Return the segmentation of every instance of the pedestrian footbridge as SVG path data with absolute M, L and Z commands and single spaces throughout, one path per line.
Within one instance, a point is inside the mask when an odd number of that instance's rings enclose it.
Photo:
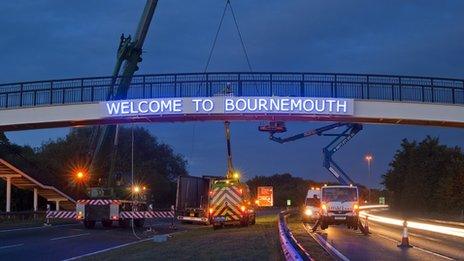
M 5 160 L 0 158 L 0 178 L 6 181 L 6 204 L 5 208 L 6 212 L 11 212 L 12 186 L 14 186 L 20 189 L 33 191 L 33 211 L 38 212 L 38 195 L 46 199 L 46 200 L 55 204 L 55 209 L 59 210 L 61 206 L 62 209 L 73 209 L 75 205 L 75 200 L 53 186 L 46 185 L 40 182 L 29 174 L 27 174 L 10 163 Z
M 316 73 L 271 73 L 265 72 L 251 73 L 227 72 L 225 73 L 194 73 L 139 75 L 133 77 L 127 99 L 119 101 L 106 101 L 109 92 L 120 82 L 122 78 L 102 77 L 69 79 L 0 84 L 0 130 L 19 130 L 26 129 L 134 122 L 160 122 L 228 120 L 278 120 L 309 121 L 339 121 L 371 123 L 430 125 L 452 127 L 464 127 L 464 80 L 440 78 L 381 75 Z

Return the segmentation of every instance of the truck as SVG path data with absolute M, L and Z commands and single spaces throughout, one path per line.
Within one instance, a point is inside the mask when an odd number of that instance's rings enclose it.
M 210 221 L 215 229 L 229 225 L 237 225 L 246 226 L 255 224 L 256 220 L 256 214 L 251 199 L 249 187 L 235 178 L 224 178 L 226 179 L 215 180 L 212 182 L 209 200 L 210 204 L 209 212 L 210 216 Z
M 303 222 L 309 222 L 315 220 L 316 220 L 320 217 L 321 199 L 321 189 L 319 188 L 311 187 L 308 191 L 305 199 L 305 203 L 303 209 L 302 218 Z
M 120 227 L 127 227 L 132 218 L 136 227 L 143 227 L 144 221 L 147 216 L 145 213 L 149 213 L 149 207 L 145 201 L 137 200 L 124 200 L 114 199 L 113 192 L 108 189 L 104 190 L 99 187 L 89 188 L 90 199 L 81 199 L 76 202 L 76 220 L 83 222 L 85 228 L 91 229 L 94 228 L 97 222 L 101 222 L 102 226 L 107 228 L 112 227 L 114 222 L 118 222 Z
M 145 203 L 141 203 L 133 200 L 127 201 L 125 193 L 118 193 L 118 186 L 114 180 L 117 162 L 118 140 L 118 126 L 113 124 L 103 126 L 94 128 L 91 139 L 91 145 L 89 149 L 87 162 L 89 166 L 88 172 L 92 173 L 93 180 L 89 180 L 90 175 L 86 178 L 82 171 L 77 172 L 76 178 L 81 181 L 85 180 L 94 183 L 88 190 L 87 197 L 77 201 L 76 208 L 77 219 L 82 220 L 86 228 L 94 228 L 96 222 L 101 221 L 102 225 L 106 227 L 111 227 L 114 220 L 118 220 L 123 225 L 127 223 L 126 219 L 130 217 L 134 220 L 134 224 L 142 227 L 144 218 L 155 214 L 147 211 L 147 207 Z M 117 59 L 113 70 L 111 86 L 105 95 L 107 100 L 119 100 L 126 99 L 133 76 L 139 68 L 138 65 L 142 60 L 143 46 L 152 19 L 157 6 L 158 0 L 147 0 L 144 8 L 134 37 L 130 36 L 121 35 L 117 52 Z M 106 179 L 104 173 L 95 174 L 101 166 L 97 166 L 109 162 L 109 171 Z M 141 189 L 134 182 L 132 169 L 132 184 L 130 188 L 131 193 L 139 195 Z M 106 180 L 106 185 L 99 181 Z M 124 208 L 131 210 L 124 212 Z M 125 212 L 128 217 L 123 217 Z
M 200 177 L 188 176 L 180 176 L 177 181 L 176 210 L 177 219 L 182 222 L 200 223 L 207 225 L 210 223 L 208 208 L 209 210 L 209 196 L 211 184 L 214 180 L 219 179 L 219 177 L 207 176 Z
M 129 226 L 129 223 L 133 218 L 135 227 L 143 227 L 144 222 L 153 212 L 148 211 L 149 207 L 146 202 L 139 199 L 135 200 L 126 200 L 114 199 L 113 196 L 114 192 L 102 190 L 100 187 L 89 188 L 90 198 L 77 200 L 76 205 L 76 220 L 81 221 L 84 223 L 85 228 L 94 228 L 97 222 L 101 222 L 102 226 L 107 228 L 112 226 L 114 222 L 118 222 L 120 227 L 125 227 Z
M 320 226 L 322 230 L 327 229 L 329 225 L 334 225 L 345 224 L 350 229 L 358 230 L 359 221 L 359 198 L 358 187 L 351 185 L 336 185 L 332 186 L 323 186 L 321 189 L 321 213 Z

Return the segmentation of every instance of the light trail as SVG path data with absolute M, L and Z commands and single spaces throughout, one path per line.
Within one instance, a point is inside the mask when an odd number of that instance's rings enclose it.
M 439 225 L 436 225 L 428 223 L 412 221 L 407 221 L 407 227 L 409 228 L 426 231 L 448 235 L 464 238 L 464 229 Z M 364 218 L 368 217 L 369 220 L 372 221 L 402 227 L 405 220 L 394 218 L 381 216 L 368 213 L 365 211 L 360 211 L 360 217 Z M 362 208 L 365 209 L 371 209 L 374 207 L 369 206 L 365 206 L 371 208 Z

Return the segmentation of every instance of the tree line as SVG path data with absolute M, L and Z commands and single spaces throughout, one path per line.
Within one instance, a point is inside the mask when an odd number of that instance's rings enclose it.
M 137 127 L 133 129 L 124 127 L 120 127 L 118 131 L 119 138 L 118 149 L 114 166 L 111 166 L 109 154 L 98 161 L 93 168 L 89 170 L 90 158 L 89 153 L 93 142 L 92 137 L 96 127 L 87 128 L 73 128 L 66 137 L 48 141 L 36 148 L 28 146 L 21 146 L 11 143 L 4 134 L 0 132 L 0 156 L 20 169 L 45 184 L 54 186 L 76 199 L 85 198 L 87 187 L 101 185 L 99 181 L 109 178 L 114 179 L 120 179 L 126 184 L 130 184 L 130 179 L 132 168 L 132 130 L 134 135 L 134 179 L 137 183 L 145 185 L 149 191 L 148 199 L 154 204 L 155 208 L 167 208 L 175 202 L 177 177 L 187 175 L 187 163 L 183 156 L 174 152 L 169 145 L 159 142 L 157 138 L 150 134 L 146 129 Z M 20 211 L 32 209 L 31 203 L 24 204 L 24 202 L 32 202 L 32 196 L 31 192 L 13 189 L 12 210 Z M 75 175 L 77 170 L 83 170 L 88 177 L 85 183 L 76 182 Z M 4 207 L 5 183 L 0 181 L 0 212 Z M 107 177 L 111 167 L 115 176 Z M 42 198 L 40 205 L 43 209 L 45 203 Z
M 396 152 L 393 159 L 389 165 L 389 169 L 383 177 L 383 183 L 385 187 L 390 193 L 390 204 L 394 209 L 411 212 L 430 212 L 454 214 L 460 213 L 464 208 L 464 155 L 461 147 L 449 147 L 440 143 L 439 139 L 429 136 L 420 142 L 414 141 L 402 140 L 400 148 Z
M 247 181 L 249 187 L 253 198 L 257 198 L 257 188 L 260 186 L 273 186 L 273 194 L 274 206 L 279 207 L 285 207 L 287 203 L 287 200 L 291 200 L 292 206 L 301 206 L 304 204 L 307 193 L 309 188 L 314 187 L 319 187 L 323 185 L 323 184 L 310 180 L 306 180 L 300 177 L 294 177 L 288 173 L 281 174 L 275 174 L 271 176 L 257 176 Z

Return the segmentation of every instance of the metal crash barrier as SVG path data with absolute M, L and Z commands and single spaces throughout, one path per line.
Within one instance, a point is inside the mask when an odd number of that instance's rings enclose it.
M 310 256 L 304 249 L 296 240 L 288 228 L 286 221 L 286 217 L 290 214 L 290 211 L 283 211 L 279 213 L 278 227 L 279 229 L 279 237 L 281 245 L 282 250 L 287 261 L 288 260 L 314 260 Z

